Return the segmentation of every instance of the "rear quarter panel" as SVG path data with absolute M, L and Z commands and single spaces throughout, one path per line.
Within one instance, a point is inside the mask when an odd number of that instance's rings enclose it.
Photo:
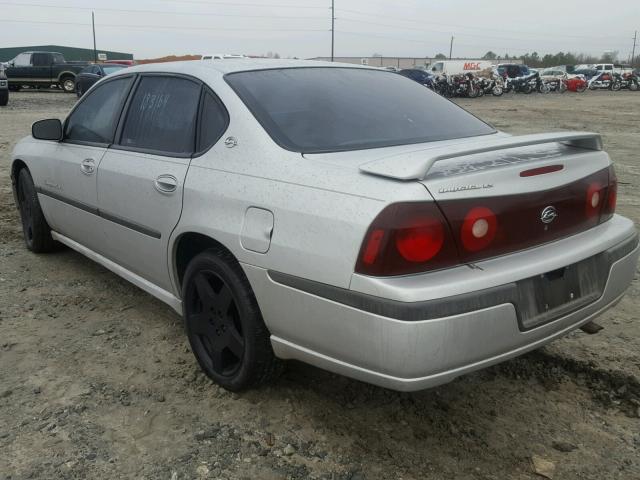
M 211 86 L 225 104 L 230 114 L 230 125 L 218 143 L 204 155 L 192 160 L 185 183 L 182 217 L 172 237 L 171 264 L 175 264 L 173 259 L 176 242 L 185 232 L 197 232 L 215 239 L 231 251 L 240 262 L 347 288 L 349 284 L 361 243 L 369 224 L 388 203 L 411 200 L 432 200 L 425 188 L 419 182 L 400 182 L 363 174 L 353 165 L 332 165 L 285 150 L 276 145 L 226 83 L 212 81 Z M 264 255 L 244 249 L 240 240 L 245 213 L 251 206 L 271 211 L 275 219 L 269 250 Z M 224 139 L 231 136 L 237 138 L 237 147 L 225 148 Z M 174 282 L 179 292 L 174 268 Z

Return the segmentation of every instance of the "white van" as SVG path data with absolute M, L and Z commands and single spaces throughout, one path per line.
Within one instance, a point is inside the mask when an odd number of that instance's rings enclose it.
M 432 64 L 430 68 L 431 72 L 437 75 L 443 74 L 448 75 L 457 75 L 471 72 L 475 73 L 492 67 L 492 61 L 480 60 L 452 60 L 448 61 L 438 61 Z

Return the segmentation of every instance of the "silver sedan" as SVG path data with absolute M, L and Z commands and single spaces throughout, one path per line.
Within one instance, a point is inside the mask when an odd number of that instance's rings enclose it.
M 75 249 L 170 305 L 183 316 L 190 345 L 202 369 L 221 386 L 235 391 L 259 384 L 276 375 L 283 359 L 297 359 L 337 373 L 397 390 L 417 390 L 447 382 L 465 373 L 520 355 L 586 324 L 621 298 L 634 276 L 640 248 L 633 222 L 615 214 L 617 184 L 613 166 L 597 134 L 578 132 L 508 136 L 420 85 L 388 70 L 318 62 L 242 59 L 138 66 L 115 73 L 94 85 L 64 120 L 41 120 L 14 149 L 11 176 L 27 247 L 36 253 L 53 251 L 60 243 Z

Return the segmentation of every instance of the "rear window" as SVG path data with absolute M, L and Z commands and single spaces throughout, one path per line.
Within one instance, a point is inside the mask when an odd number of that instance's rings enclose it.
M 392 72 L 352 68 L 309 67 L 252 71 L 227 74 L 225 78 L 269 134 L 282 147 L 296 152 L 315 153 L 361 149 L 429 142 L 490 134 L 496 132 L 493 128 L 456 105 L 417 83 Z

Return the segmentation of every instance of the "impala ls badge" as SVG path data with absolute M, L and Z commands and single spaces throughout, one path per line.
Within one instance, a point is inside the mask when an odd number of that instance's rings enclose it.
M 540 218 L 542 222 L 546 224 L 550 224 L 552 222 L 558 217 L 558 213 L 555 207 L 551 206 L 547 206 L 542 210 Z

